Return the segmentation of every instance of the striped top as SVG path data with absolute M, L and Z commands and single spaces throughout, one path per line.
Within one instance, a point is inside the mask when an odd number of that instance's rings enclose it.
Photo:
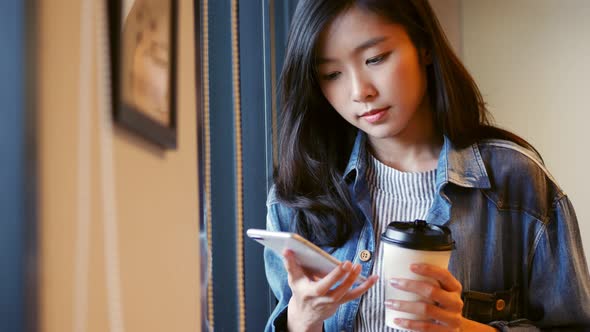
M 381 276 L 382 268 L 380 257 L 383 249 L 380 237 L 389 223 L 393 221 L 413 221 L 417 219 L 425 219 L 434 199 L 435 191 L 436 169 L 424 172 L 415 173 L 401 172 L 382 163 L 371 155 L 367 171 L 367 180 L 372 200 L 372 205 L 375 242 L 376 251 L 373 255 L 374 262 L 373 273 Z M 369 289 L 362 298 L 356 320 L 356 331 L 396 331 L 385 326 L 385 310 L 384 299 L 386 283 L 381 278 L 374 286 Z

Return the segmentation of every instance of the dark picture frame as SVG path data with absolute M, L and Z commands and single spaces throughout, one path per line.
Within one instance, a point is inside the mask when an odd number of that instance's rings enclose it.
M 177 75 L 176 64 L 178 24 L 178 0 L 108 0 L 108 7 L 112 85 L 113 117 L 115 122 L 165 149 L 175 149 L 177 144 L 176 79 Z

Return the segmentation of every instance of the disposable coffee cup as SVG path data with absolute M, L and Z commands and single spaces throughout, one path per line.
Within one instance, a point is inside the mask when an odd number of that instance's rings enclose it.
M 447 269 L 450 257 L 454 244 L 450 231 L 447 227 L 430 224 L 420 219 L 414 222 L 391 222 L 380 238 L 383 244 L 382 267 L 382 276 L 385 281 L 385 300 L 393 299 L 416 302 L 429 302 L 429 300 L 416 294 L 400 290 L 390 285 L 388 280 L 392 278 L 423 280 L 437 285 L 436 280 L 413 273 L 409 267 L 415 263 L 426 263 Z M 394 319 L 399 318 L 423 321 L 428 321 L 427 317 L 386 308 L 386 326 L 398 329 L 405 329 L 394 323 Z

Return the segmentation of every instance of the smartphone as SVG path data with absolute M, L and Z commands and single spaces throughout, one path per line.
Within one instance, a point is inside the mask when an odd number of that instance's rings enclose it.
M 341 262 L 311 242 L 299 235 L 294 233 L 286 232 L 270 231 L 259 229 L 247 229 L 247 236 L 263 245 L 272 249 L 281 256 L 285 249 L 289 249 L 295 253 L 295 257 L 299 264 L 306 268 L 323 276 L 327 274 L 340 264 Z M 356 282 L 361 283 L 367 280 L 363 275 L 358 275 Z

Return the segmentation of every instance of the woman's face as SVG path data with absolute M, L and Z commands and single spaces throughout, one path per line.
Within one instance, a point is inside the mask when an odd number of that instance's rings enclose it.
M 337 112 L 350 123 L 368 134 L 370 141 L 375 144 L 377 140 L 394 138 L 398 139 L 413 138 L 432 127 L 432 118 L 426 93 L 427 83 L 425 67 L 428 61 L 420 50 L 415 47 L 403 26 L 388 21 L 375 14 L 353 7 L 334 20 L 321 34 L 318 46 L 318 78 L 323 94 Z

